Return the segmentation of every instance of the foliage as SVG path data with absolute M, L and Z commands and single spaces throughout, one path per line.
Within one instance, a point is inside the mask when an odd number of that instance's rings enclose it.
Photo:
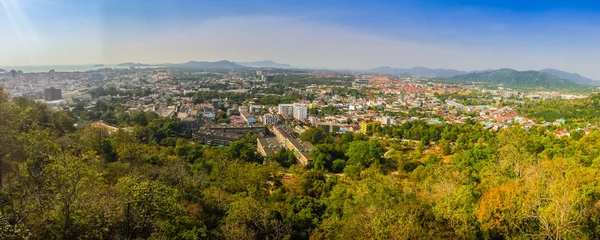
M 307 141 L 313 144 L 316 144 L 323 143 L 328 134 L 326 131 L 321 128 L 315 127 L 313 127 L 306 130 L 300 134 L 300 139 L 303 141 Z
M 501 84 L 506 87 L 522 89 L 551 89 L 574 90 L 580 91 L 585 90 L 587 86 L 577 84 L 568 80 L 557 77 L 547 73 L 536 71 L 518 71 L 511 69 L 500 69 L 496 70 L 479 72 L 474 72 L 441 79 L 442 81 L 455 82 L 480 82 L 492 84 Z
M 478 124 L 448 125 L 433 125 L 417 121 L 376 129 L 371 136 L 350 133 L 328 134 L 310 128 L 304 137 L 316 144 L 307 168 L 296 165 L 293 153 L 283 149 L 264 159 L 256 153 L 254 134 L 250 134 L 227 147 L 205 146 L 186 138 L 179 130 L 177 121 L 139 112 L 115 118 L 123 128 L 113 133 L 88 125 L 73 126 L 71 118 L 34 102 L 18 98 L 11 101 L 0 90 L 0 209 L 0 235 L 4 239 L 598 239 L 600 235 L 600 183 L 600 130 L 574 137 L 558 138 L 547 128 L 523 129 L 520 125 L 489 133 Z

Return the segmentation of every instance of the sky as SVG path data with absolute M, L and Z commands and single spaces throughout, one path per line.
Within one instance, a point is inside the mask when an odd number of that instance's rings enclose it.
M 521 70 L 535 70 L 553 68 L 576 73 L 600 80 L 600 1 L 531 0 L 527 1 L 424 0 L 366 1 L 338 0 L 66 0 L 0 0 L 0 66 L 111 64 L 126 62 L 159 63 L 176 63 L 190 61 L 248 61 L 269 60 L 304 67 L 319 67 L 353 69 L 368 69 L 380 66 L 406 68 L 417 66 L 471 70 L 510 68 Z

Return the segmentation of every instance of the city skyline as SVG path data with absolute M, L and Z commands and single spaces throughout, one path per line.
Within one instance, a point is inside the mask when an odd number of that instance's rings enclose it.
M 0 36 L 0 66 L 115 64 L 126 62 L 157 63 L 178 63 L 192 60 L 205 61 L 229 60 L 236 62 L 270 60 L 302 67 L 317 67 L 337 69 L 368 69 L 380 66 L 407 68 L 418 66 L 464 70 L 511 68 L 519 70 L 554 68 L 600 79 L 600 73 L 595 67 L 600 61 L 593 57 L 600 53 L 594 46 L 600 36 L 600 29 L 593 24 L 598 18 L 599 3 L 580 1 L 576 3 L 531 1 L 524 3 L 509 1 L 482 4 L 475 1 L 378 1 L 374 2 L 318 1 L 289 2 L 245 1 L 112 1 L 0 0 L 0 31 L 7 33 Z

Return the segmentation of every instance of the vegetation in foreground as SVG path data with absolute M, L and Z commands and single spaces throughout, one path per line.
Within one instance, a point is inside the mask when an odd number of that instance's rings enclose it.
M 187 140 L 175 121 L 141 113 L 116 118 L 124 130 L 111 134 L 101 128 L 73 127 L 74 120 L 62 112 L 51 112 L 43 105 L 20 98 L 9 101 L 5 94 L 0 94 L 0 234 L 3 239 L 255 239 L 593 239 L 600 238 L 600 173 L 600 132 L 559 139 L 546 129 L 536 128 L 527 131 L 517 126 L 496 133 L 481 130 L 481 126 L 472 123 L 456 126 L 436 126 L 418 122 L 373 129 L 368 136 L 357 134 L 330 135 L 314 128 L 302 134 L 302 138 L 315 143 L 314 161 L 305 169 L 291 164 L 294 156 L 283 150 L 263 160 L 253 148 L 253 135 L 222 148 L 203 146 Z

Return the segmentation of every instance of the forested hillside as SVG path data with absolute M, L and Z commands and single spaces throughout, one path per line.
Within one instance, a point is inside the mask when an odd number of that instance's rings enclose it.
M 176 120 L 160 118 L 156 114 L 139 112 L 129 115 L 118 111 L 115 118 L 121 130 L 111 134 L 102 128 L 80 124 L 76 127 L 74 117 L 87 114 L 54 112 L 42 104 L 20 98 L 11 99 L 0 90 L 0 239 L 354 239 L 600 239 L 600 131 L 594 130 L 589 134 L 559 139 L 545 128 L 525 129 L 515 126 L 496 132 L 482 130 L 482 126 L 472 122 L 460 125 L 431 125 L 417 121 L 394 126 L 373 128 L 368 135 L 347 133 L 336 136 L 315 128 L 305 131 L 300 137 L 316 145 L 311 155 L 314 160 L 305 168 L 295 165 L 293 154 L 283 150 L 264 159 L 256 153 L 252 134 L 227 147 L 202 146 L 188 139 Z
M 511 69 L 497 69 L 499 70 L 494 70 L 479 72 L 473 72 L 446 78 L 441 78 L 442 81 L 455 82 L 461 82 L 465 83 L 477 82 L 493 84 L 501 84 L 506 87 L 521 89 L 545 89 L 550 90 L 555 89 L 580 91 L 584 90 L 589 86 L 580 85 L 566 79 L 563 79 L 545 72 L 535 71 L 518 71 Z

